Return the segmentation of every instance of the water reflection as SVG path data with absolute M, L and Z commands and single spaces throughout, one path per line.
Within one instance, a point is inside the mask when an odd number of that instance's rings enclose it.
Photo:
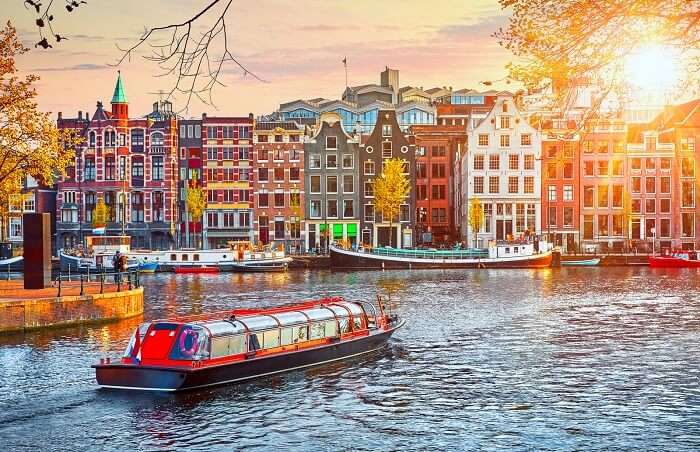
M 391 297 L 391 308 L 409 321 L 386 350 L 369 356 L 235 386 L 228 386 L 181 394 L 126 393 L 96 390 L 89 364 L 105 354 L 119 355 L 141 318 L 110 323 L 0 337 L 0 437 L 10 451 L 23 448 L 42 449 L 175 449 L 393 450 L 558 449 L 695 449 L 700 444 L 699 349 L 697 338 L 700 331 L 699 283 L 696 272 L 623 268 L 577 268 L 536 271 L 413 271 L 344 273 L 290 272 L 278 274 L 156 275 L 145 277 L 147 304 L 144 319 L 281 303 L 338 294 L 353 299 L 373 299 L 378 294 Z

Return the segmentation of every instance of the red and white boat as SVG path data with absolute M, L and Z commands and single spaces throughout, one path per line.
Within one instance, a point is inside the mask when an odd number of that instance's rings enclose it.
M 700 268 L 700 261 L 698 258 L 698 252 L 691 250 L 679 250 L 673 251 L 665 248 L 660 255 L 649 256 L 648 260 L 650 267 L 655 268 Z
M 165 391 L 179 391 L 241 381 L 322 364 L 368 353 L 383 347 L 394 332 L 404 324 L 397 316 L 385 314 L 380 298 L 377 308 L 372 303 L 346 301 L 339 297 L 335 297 L 272 308 L 235 310 L 174 320 L 157 320 L 141 324 L 134 333 L 122 358 L 114 362 L 107 358 L 94 365 L 98 384 L 106 388 Z

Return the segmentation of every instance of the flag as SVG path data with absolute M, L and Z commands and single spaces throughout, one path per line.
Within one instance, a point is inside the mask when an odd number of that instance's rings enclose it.
M 149 117 L 147 119 L 147 128 L 149 128 L 153 126 L 154 122 L 154 120 Z
M 104 235 L 106 231 L 106 227 L 104 226 L 100 227 L 98 227 L 93 229 L 92 232 L 93 234 L 98 235 Z
M 344 57 L 344 59 L 342 61 L 345 66 L 347 66 L 347 57 Z

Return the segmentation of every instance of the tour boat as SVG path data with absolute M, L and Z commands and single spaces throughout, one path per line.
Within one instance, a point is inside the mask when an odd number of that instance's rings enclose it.
M 700 262 L 697 251 L 687 250 L 682 250 L 672 251 L 668 249 L 664 249 L 661 255 L 648 256 L 649 266 L 653 268 L 700 268 Z
M 254 247 L 249 241 L 233 241 L 228 243 L 228 248 L 200 250 L 192 249 L 167 250 L 163 251 L 130 251 L 126 254 L 139 262 L 158 262 L 160 271 L 177 271 L 178 268 L 201 267 L 216 267 L 220 271 L 246 271 L 247 266 L 249 271 L 255 271 L 253 267 L 262 265 L 279 266 L 286 266 L 292 259 L 282 250 L 276 250 L 269 246 L 261 248 Z
M 377 307 L 370 303 L 345 301 L 341 296 L 283 306 L 257 309 L 243 309 L 172 320 L 156 320 L 141 324 L 134 332 L 121 360 L 102 359 L 95 365 L 97 383 L 103 388 L 164 391 L 179 391 L 237 382 L 328 363 L 372 352 L 386 345 L 388 339 L 404 322 L 385 312 L 380 298 Z
M 112 260 L 117 251 L 128 256 L 131 238 L 128 236 L 113 236 L 95 235 L 95 236 L 85 236 L 86 247 L 79 246 L 72 249 L 63 249 L 59 250 L 60 265 L 62 271 L 97 271 L 101 269 L 113 270 Z M 139 261 L 129 257 L 128 262 L 128 269 L 137 269 L 139 265 Z
M 596 266 L 600 263 L 601 259 L 599 258 L 590 258 L 592 259 L 574 260 L 562 260 L 560 263 L 561 266 Z
M 552 254 L 550 245 L 544 241 L 498 241 L 490 244 L 488 249 L 446 250 L 436 250 L 398 249 L 387 247 L 368 250 L 364 249 L 352 250 L 334 245 L 330 246 L 331 269 L 391 269 L 462 268 L 541 268 L 551 266 Z

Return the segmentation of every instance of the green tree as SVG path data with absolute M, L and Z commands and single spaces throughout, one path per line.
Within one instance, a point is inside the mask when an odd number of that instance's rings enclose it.
M 478 233 L 481 229 L 484 223 L 484 210 L 481 202 L 479 198 L 475 197 L 470 200 L 468 216 L 468 222 L 474 236 L 474 245 L 476 248 L 477 237 Z
M 186 202 L 189 214 L 191 215 L 192 221 L 196 224 L 200 224 L 203 215 L 206 208 L 206 195 L 204 190 L 196 185 L 188 189 Z M 185 226 L 189 228 L 189 225 Z
M 382 173 L 374 182 L 374 202 L 375 208 L 382 216 L 384 220 L 389 222 L 390 242 L 390 246 L 393 246 L 392 241 L 392 230 L 394 219 L 396 219 L 400 211 L 400 207 L 404 202 L 410 191 L 410 185 L 409 180 L 404 170 L 404 161 L 397 158 L 394 158 L 384 161 Z

